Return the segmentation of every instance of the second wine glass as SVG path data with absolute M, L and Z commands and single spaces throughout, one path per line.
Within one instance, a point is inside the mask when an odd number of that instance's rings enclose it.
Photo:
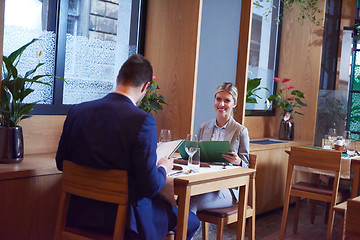
M 171 141 L 171 131 L 167 129 L 161 129 L 159 139 L 159 143 L 162 143 Z
M 196 165 L 193 161 L 193 157 L 196 152 L 199 151 L 198 144 L 198 139 L 196 135 L 187 134 L 186 140 L 185 143 L 185 150 L 189 156 L 188 161 L 188 165 L 190 169 L 196 168 L 200 165 L 200 161 L 196 161 Z M 197 166 L 192 166 L 195 165 Z

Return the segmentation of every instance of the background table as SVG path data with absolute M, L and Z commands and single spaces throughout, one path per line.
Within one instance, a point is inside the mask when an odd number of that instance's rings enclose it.
M 190 201 L 190 197 L 196 195 L 239 186 L 239 207 L 238 216 L 237 239 L 244 239 L 245 227 L 245 211 L 247 206 L 248 194 L 248 188 L 250 175 L 254 173 L 255 170 L 246 168 L 236 167 L 228 167 L 224 169 L 220 166 L 209 168 L 201 168 L 200 173 L 181 176 L 174 178 L 174 193 L 179 196 L 177 229 L 176 238 L 179 239 L 186 239 L 188 217 Z

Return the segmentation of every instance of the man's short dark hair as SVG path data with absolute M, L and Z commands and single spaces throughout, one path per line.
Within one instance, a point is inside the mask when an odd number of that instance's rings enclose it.
M 143 84 L 148 82 L 152 83 L 153 71 L 152 67 L 149 61 L 143 56 L 139 54 L 134 54 L 123 64 L 118 74 L 117 79 L 117 84 L 121 83 L 122 84 L 126 85 L 130 85 L 134 87 L 138 87 Z

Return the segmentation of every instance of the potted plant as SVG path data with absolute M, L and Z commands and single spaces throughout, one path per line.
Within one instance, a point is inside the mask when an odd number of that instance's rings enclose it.
M 149 113 L 151 113 L 153 110 L 156 114 L 158 110 L 163 110 L 163 108 L 162 104 L 168 104 L 165 102 L 165 98 L 162 95 L 157 93 L 157 90 L 160 89 L 158 85 L 157 85 L 155 81 L 156 77 L 154 75 L 153 77 L 153 81 L 149 88 L 148 87 L 147 92 L 146 94 L 142 100 L 139 105 L 140 108 Z
M 288 140 L 294 140 L 294 122 L 292 121 L 295 114 L 303 115 L 304 114 L 294 109 L 299 108 L 305 107 L 308 105 L 303 102 L 304 94 L 300 91 L 295 89 L 294 85 L 287 85 L 291 79 L 285 78 L 280 81 L 285 84 L 285 87 L 276 91 L 276 93 L 272 95 L 266 100 L 269 107 L 270 107 L 272 102 L 273 108 L 279 108 L 280 112 L 281 120 L 279 132 L 279 139 Z M 274 81 L 279 83 L 280 79 L 275 76 Z
M 35 73 L 44 63 L 38 63 L 34 68 L 29 70 L 22 76 L 19 72 L 17 68 L 19 62 L 22 54 L 28 46 L 29 46 L 39 39 L 34 39 L 13 52 L 8 56 L 3 56 L 2 72 L 2 76 L 0 92 L 1 95 L 0 100 L 0 162 L 5 163 L 16 163 L 23 160 L 23 137 L 22 128 L 18 125 L 21 120 L 31 117 L 30 113 L 36 104 L 38 102 L 27 103 L 23 103 L 25 98 L 35 90 L 31 88 L 33 84 L 41 84 L 50 85 L 49 83 L 41 81 L 42 77 L 53 76 L 51 75 L 35 75 Z
M 261 78 L 248 78 L 247 81 L 246 101 L 246 103 L 258 103 L 257 100 L 257 99 L 261 99 L 263 98 L 258 95 L 255 93 L 259 90 L 264 89 L 269 92 L 268 88 L 264 87 L 259 87 L 261 82 Z M 245 115 L 247 116 L 251 114 L 251 110 L 245 110 Z

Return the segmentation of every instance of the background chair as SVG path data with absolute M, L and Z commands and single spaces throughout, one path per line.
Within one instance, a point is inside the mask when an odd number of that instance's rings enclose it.
M 359 240 L 360 238 L 360 229 L 359 225 L 360 221 L 360 201 L 356 200 L 350 199 L 347 204 L 346 218 L 345 225 L 345 240 L 355 240 L 355 239 Z
M 286 183 L 284 204 L 280 235 L 280 239 L 284 239 L 285 234 L 287 217 L 290 198 L 290 196 L 296 197 L 296 204 L 293 229 L 294 233 L 297 233 L 298 218 L 299 214 L 300 202 L 301 197 L 330 203 L 330 208 L 328 222 L 327 239 L 330 239 L 333 226 L 334 215 L 333 206 L 343 197 L 339 197 L 338 193 L 340 174 L 341 152 L 297 147 L 291 147 L 291 150 L 289 158 L 288 169 Z M 294 166 L 299 166 L 331 171 L 335 173 L 333 186 L 327 186 L 314 183 L 300 182 L 291 185 L 292 181 Z
M 126 222 L 128 198 L 128 185 L 127 172 L 118 170 L 105 170 L 95 169 L 79 165 L 65 160 L 63 164 L 62 192 L 55 233 L 55 240 L 66 239 L 123 239 L 125 230 Z M 115 227 L 113 236 L 110 236 L 94 232 L 87 231 L 80 229 L 66 227 L 66 218 L 68 210 L 69 200 L 71 195 L 75 195 L 87 198 L 105 202 L 113 203 L 118 205 Z
M 217 239 L 219 240 L 223 238 L 223 230 L 224 226 L 233 223 L 237 221 L 238 217 L 238 204 L 234 204 L 233 206 L 226 208 L 218 208 L 199 211 L 197 213 L 198 218 L 202 221 L 202 233 L 203 239 L 208 240 L 208 223 L 217 224 Z M 255 240 L 255 203 L 256 199 L 255 182 L 255 173 L 250 177 L 249 191 L 249 195 L 248 206 L 246 212 L 246 218 L 252 218 L 249 222 L 250 229 L 249 230 L 249 239 Z M 253 154 L 249 154 L 249 167 L 256 170 L 257 164 L 257 156 Z

